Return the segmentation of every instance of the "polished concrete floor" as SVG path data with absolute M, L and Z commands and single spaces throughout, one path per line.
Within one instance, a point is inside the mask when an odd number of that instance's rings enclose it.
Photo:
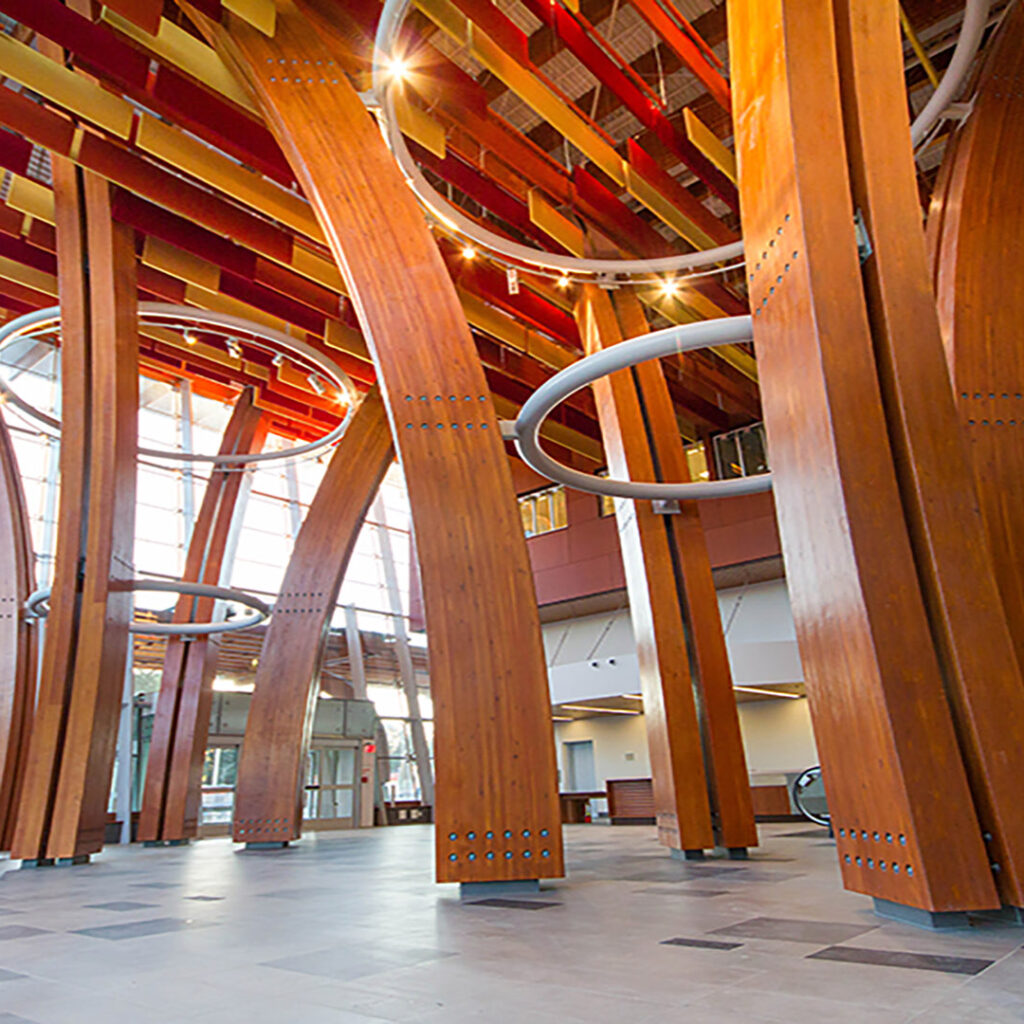
M 426 825 L 310 836 L 288 851 L 241 853 L 228 840 L 209 840 L 175 849 L 110 848 L 87 867 L 7 870 L 0 878 L 0 1023 L 70 1024 L 164 1022 L 241 1022 L 285 1024 L 369 1024 L 373 1022 L 609 1022 L 639 1024 L 674 1022 L 918 1022 L 935 1024 L 1024 1022 L 1024 929 L 986 923 L 940 935 L 877 919 L 867 899 L 840 890 L 832 845 L 820 830 L 794 824 L 762 826 L 763 845 L 750 861 L 689 864 L 670 861 L 647 827 L 571 826 L 566 831 L 571 875 L 530 900 L 461 905 L 453 888 L 431 882 L 432 833 Z

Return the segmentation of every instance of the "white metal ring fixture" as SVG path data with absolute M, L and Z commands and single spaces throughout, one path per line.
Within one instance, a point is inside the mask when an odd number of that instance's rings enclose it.
M 237 602 L 253 610 L 251 614 L 241 619 L 207 623 L 160 623 L 132 622 L 128 629 L 133 634 L 172 636 L 201 636 L 240 631 L 261 624 L 272 614 L 272 609 L 258 598 L 241 590 L 194 582 L 137 578 L 126 582 L 111 585 L 116 589 L 151 592 L 167 592 L 187 596 L 204 597 Z M 32 593 L 24 604 L 26 613 L 36 618 L 45 618 L 49 612 L 48 602 L 51 594 L 51 588 L 45 588 Z
M 343 435 L 357 404 L 357 392 L 350 378 L 336 362 L 303 341 L 261 324 L 228 314 L 168 303 L 143 302 L 139 304 L 139 322 L 164 327 L 210 329 L 235 336 L 240 335 L 259 347 L 296 356 L 314 367 L 334 385 L 346 401 L 346 412 L 337 426 L 317 440 L 277 451 L 258 453 L 203 454 L 144 448 L 138 448 L 138 454 L 146 457 L 191 462 L 204 462 L 216 465 L 241 465 L 290 458 L 316 451 L 334 443 Z M 22 338 L 36 338 L 60 327 L 60 306 L 52 306 L 21 316 L 0 327 L 0 352 L 9 343 Z M 7 382 L 0 378 L 0 392 L 7 401 L 38 423 L 53 436 L 60 436 L 61 421 L 41 411 L 16 394 Z
M 386 139 L 407 182 L 424 206 L 439 219 L 472 243 L 515 262 L 544 269 L 583 274 L 634 275 L 684 272 L 743 257 L 743 240 L 708 250 L 655 259 L 586 259 L 552 253 L 517 243 L 486 229 L 468 217 L 430 184 L 410 154 L 397 123 L 389 73 L 401 27 L 412 0 L 385 0 L 376 32 L 373 72 L 373 92 L 380 107 Z M 990 6 L 991 0 L 966 0 L 963 23 L 951 62 L 938 88 L 910 127 L 914 146 L 928 135 L 960 88 L 980 45 Z
M 523 405 L 510 433 L 524 462 L 544 477 L 578 490 L 608 496 L 661 501 L 709 499 L 762 492 L 771 489 L 771 473 L 733 479 L 702 482 L 644 482 L 598 477 L 572 469 L 549 456 L 540 446 L 539 433 L 544 421 L 557 405 L 576 392 L 608 374 L 654 359 L 682 352 L 752 340 L 752 319 L 749 315 L 688 323 L 633 338 L 592 354 L 565 368 L 542 384 Z

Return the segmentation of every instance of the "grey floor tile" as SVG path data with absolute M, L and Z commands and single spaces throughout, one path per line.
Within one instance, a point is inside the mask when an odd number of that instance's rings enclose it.
M 5 926 L 0 926 L 0 940 L 10 940 L 35 936 L 45 934 L 52 934 L 51 930 L 22 925 L 7 925 Z
M 181 883 L 174 883 L 159 881 L 153 881 L 149 882 L 144 882 L 130 883 L 136 887 L 154 888 L 163 889 L 180 888 Z
M 73 929 L 74 933 L 102 939 L 118 941 L 183 930 L 192 927 L 196 927 L 195 923 L 179 918 L 166 917 L 140 921 L 78 929 Z
M 337 947 L 315 951 L 303 955 L 283 957 L 276 960 L 264 962 L 262 966 L 340 981 L 350 981 L 398 969 L 441 960 L 453 954 L 429 948 L 391 947 L 375 944 L 371 950 L 354 947 Z
M 739 923 L 711 930 L 710 934 L 822 944 L 832 944 L 846 941 L 874 929 L 877 925 L 860 925 L 834 922 L 766 917 L 756 917 Z
M 726 951 L 734 949 L 741 948 L 743 944 L 681 937 L 675 937 L 665 940 L 661 940 L 660 945 L 667 945 Z
M 908 952 L 844 946 L 832 946 L 809 955 L 806 959 L 815 959 L 932 971 L 957 974 L 976 975 L 992 965 L 994 961 L 969 957 Z
M 36 1024 L 36 1022 L 24 1017 L 12 1013 L 0 1012 L 0 1024 Z
M 128 900 L 118 900 L 103 903 L 89 904 L 85 905 L 85 909 L 99 909 L 124 912 L 142 909 L 152 908 L 159 905 L 155 904 Z

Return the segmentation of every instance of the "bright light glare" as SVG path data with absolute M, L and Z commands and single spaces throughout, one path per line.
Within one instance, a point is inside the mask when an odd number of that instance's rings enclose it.
M 475 249 L 470 246 L 465 246 L 462 250 L 461 254 L 464 259 L 469 260 L 473 260 L 477 254 Z
M 679 288 L 678 283 L 673 279 L 665 280 L 661 285 L 661 292 L 663 297 L 668 298 L 674 297 L 678 294 Z
M 397 57 L 388 58 L 387 65 L 389 74 L 396 80 L 404 80 L 408 75 L 410 70 L 409 65 L 403 58 Z
M 570 283 L 569 276 L 563 275 L 559 277 L 556 283 L 558 288 L 564 289 L 568 287 Z

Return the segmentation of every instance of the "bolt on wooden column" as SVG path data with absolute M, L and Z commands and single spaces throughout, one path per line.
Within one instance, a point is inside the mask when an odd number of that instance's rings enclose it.
M 73 860 L 101 849 L 119 721 L 133 595 L 119 584 L 133 579 L 138 387 L 137 293 L 134 234 L 111 218 L 109 184 L 55 156 L 53 163 L 62 328 L 62 403 L 61 492 L 55 574 L 38 696 L 11 855 L 32 861 Z
M 716 594 L 696 502 L 682 502 L 678 514 L 660 515 L 649 502 L 617 500 L 615 507 L 639 658 L 660 841 L 672 849 L 696 851 L 719 844 L 738 850 L 757 843 L 749 783 Z M 689 473 L 664 376 L 659 364 L 645 364 L 598 381 L 593 388 L 611 475 L 640 480 L 689 480 Z M 635 294 L 610 294 L 594 285 L 583 287 L 576 313 L 587 353 L 648 332 L 646 317 Z
M 482 367 L 453 286 L 423 216 L 362 101 L 342 71 L 348 51 L 332 17 L 281 0 L 272 40 L 228 14 L 226 30 L 202 21 L 230 65 L 248 83 L 311 202 L 343 274 L 381 382 L 396 448 L 406 476 L 420 561 L 431 654 L 431 682 L 435 713 L 437 878 L 441 881 L 466 882 L 557 877 L 563 873 L 557 778 L 546 668 L 531 572 L 504 447 Z
M 15 809 L 23 777 L 28 735 L 34 703 L 37 668 L 37 627 L 25 618 L 24 603 L 35 587 L 35 566 L 30 526 L 15 451 L 5 421 L 0 416 L 0 849 L 9 850 L 13 831 Z
M 141 841 L 178 841 L 197 835 L 201 782 L 220 636 L 168 637 L 153 725 L 137 838 Z M 213 468 L 193 530 L 182 578 L 186 581 L 222 586 L 222 568 L 236 516 L 244 477 L 240 464 Z M 225 430 L 219 454 L 235 454 L 262 450 L 268 426 L 261 410 L 254 404 L 252 391 L 248 388 L 239 396 Z M 175 606 L 172 622 L 209 622 L 215 606 L 213 599 L 181 596 Z

